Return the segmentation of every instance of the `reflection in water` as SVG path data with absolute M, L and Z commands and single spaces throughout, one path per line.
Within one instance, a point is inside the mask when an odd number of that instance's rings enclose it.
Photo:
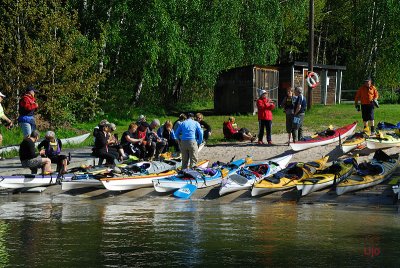
M 59 198 L 55 201 L 25 200 L 23 195 L 5 203 L 0 200 L 0 266 L 32 266 L 33 262 L 37 267 L 126 266 L 216 266 L 221 264 L 244 267 L 253 266 L 320 266 L 326 264 L 333 266 L 398 266 L 397 251 L 400 245 L 400 219 L 397 207 L 375 208 L 342 207 L 326 205 L 298 205 L 294 203 L 267 203 L 261 199 L 239 202 L 221 203 L 216 200 L 191 201 L 165 198 L 133 200 L 126 198 L 102 200 L 68 199 Z
M 7 267 L 5 266 L 9 265 L 9 255 L 7 251 L 6 241 L 6 237 L 8 233 L 9 227 L 8 229 L 8 224 L 1 220 L 0 221 L 0 267 Z

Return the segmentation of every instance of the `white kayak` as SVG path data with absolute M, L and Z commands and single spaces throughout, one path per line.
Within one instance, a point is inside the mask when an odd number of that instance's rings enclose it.
M 34 174 L 18 174 L 6 176 L 0 176 L 0 187 L 11 189 L 17 189 L 26 188 L 39 187 L 53 185 L 59 182 L 61 178 L 68 179 L 72 178 L 73 174 L 72 173 L 64 174 L 63 177 L 59 177 L 57 172 L 49 175 Z
M 366 144 L 369 149 L 378 149 L 389 148 L 393 147 L 400 146 L 400 138 L 397 134 L 393 133 L 392 133 L 381 134 L 383 135 L 380 137 L 371 137 L 367 139 L 366 140 Z
M 242 190 L 247 190 L 251 188 L 255 182 L 262 179 L 267 176 L 274 174 L 279 171 L 286 167 L 293 155 L 290 154 L 285 156 L 264 161 L 259 163 L 255 163 L 247 165 L 222 180 L 219 192 L 220 196 L 229 193 Z
M 73 190 L 85 188 L 104 188 L 102 182 L 98 179 L 98 175 L 88 173 L 86 174 L 77 174 L 71 178 L 69 179 L 63 179 L 61 182 L 62 190 L 66 191 L 71 190 Z
M 177 170 L 175 169 L 166 170 L 160 171 L 156 173 L 147 173 L 149 174 L 144 173 L 128 175 L 122 175 L 110 178 L 108 177 L 101 178 L 100 180 L 104 187 L 112 191 L 124 191 L 137 189 L 147 187 L 153 187 L 153 180 L 166 178 L 177 174 Z M 204 168 L 208 166 L 210 160 L 203 160 L 198 163 L 198 166 Z

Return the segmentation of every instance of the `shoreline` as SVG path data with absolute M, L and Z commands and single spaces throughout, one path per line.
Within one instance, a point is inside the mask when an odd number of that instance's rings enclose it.
M 223 202 L 248 201 L 256 202 L 260 201 L 270 203 L 289 202 L 291 203 L 304 204 L 324 203 L 337 205 L 341 204 L 348 205 L 394 205 L 393 193 L 387 179 L 383 184 L 379 184 L 374 187 L 355 192 L 337 196 L 335 192 L 330 189 L 326 189 L 301 198 L 297 200 L 296 191 L 293 189 L 281 192 L 277 192 L 259 197 L 251 197 L 250 191 L 242 191 L 236 192 L 220 197 L 218 193 L 219 186 L 205 188 L 197 190 L 190 200 L 201 200 Z M 330 156 L 329 163 L 337 159 L 352 156 L 352 154 L 343 154 L 340 149 L 337 142 L 332 144 L 312 148 L 302 151 L 295 152 L 286 144 L 287 138 L 286 134 L 273 135 L 273 145 L 259 145 L 255 143 L 245 142 L 227 142 L 211 145 L 206 145 L 200 152 L 198 156 L 199 160 L 207 159 L 210 160 L 210 164 L 217 161 L 228 162 L 235 156 L 235 159 L 243 158 L 250 155 L 255 162 L 290 154 L 294 154 L 291 162 L 302 162 L 313 161 L 326 155 Z M 46 195 L 55 196 L 66 195 L 75 196 L 91 200 L 100 200 L 110 198 L 127 198 L 132 199 L 157 198 L 161 202 L 165 200 L 177 200 L 169 194 L 159 194 L 152 188 L 143 188 L 129 191 L 117 192 L 109 191 L 105 189 L 85 189 L 69 191 L 62 191 L 60 185 L 49 186 L 48 188 L 38 195 Z M 94 158 L 90 156 L 91 147 L 85 147 L 80 149 L 65 150 L 65 153 L 71 152 L 72 158 L 72 166 L 76 166 L 93 163 Z M 1 160 L 0 175 L 29 173 L 29 170 L 20 168 L 19 158 Z M 359 162 L 372 158 L 374 150 L 364 149 L 359 152 Z M 391 148 L 384 151 L 388 154 L 398 153 L 398 148 Z M 13 191 L 3 189 L 2 192 L 11 192 Z M 396 174 L 400 171 L 398 168 Z M 27 193 L 28 196 L 33 193 Z

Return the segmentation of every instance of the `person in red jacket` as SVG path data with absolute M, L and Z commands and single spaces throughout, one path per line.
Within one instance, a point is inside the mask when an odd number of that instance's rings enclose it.
M 273 100 L 269 99 L 268 96 L 268 92 L 265 90 L 261 90 L 259 95 L 260 95 L 259 99 L 257 101 L 258 115 L 259 127 L 258 140 L 258 144 L 263 144 L 264 128 L 266 129 L 266 136 L 268 144 L 272 144 L 271 134 L 272 128 L 272 111 L 275 107 Z
M 37 91 L 34 87 L 30 86 L 29 86 L 19 102 L 19 115 L 18 122 L 21 128 L 24 137 L 28 137 L 35 129 L 36 131 L 36 125 L 34 117 L 34 112 L 38 109 L 38 105 L 36 102 L 35 96 L 35 92 Z

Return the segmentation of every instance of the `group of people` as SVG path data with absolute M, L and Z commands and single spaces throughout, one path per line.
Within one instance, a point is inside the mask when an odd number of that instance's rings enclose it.
M 307 101 L 305 97 L 303 88 L 298 86 L 293 89 L 291 86 L 286 89 L 286 95 L 280 105 L 283 109 L 286 115 L 286 131 L 288 135 L 288 139 L 287 144 L 298 141 L 303 139 L 303 125 L 305 114 L 307 107 Z M 370 130 L 371 135 L 375 135 L 374 118 L 374 111 L 375 107 L 379 107 L 377 100 L 379 96 L 377 89 L 372 84 L 371 78 L 367 78 L 362 86 L 358 88 L 355 97 L 355 104 L 357 111 L 361 111 L 365 131 Z M 273 100 L 269 98 L 269 92 L 265 90 L 259 90 L 259 97 L 256 101 L 258 112 L 258 121 L 259 125 L 258 138 L 258 144 L 263 144 L 264 130 L 265 129 L 267 143 L 272 145 L 272 140 L 271 136 L 272 130 L 272 112 L 275 108 L 275 104 Z M 223 131 L 225 139 L 232 139 L 242 141 L 254 141 L 256 136 L 251 134 L 249 130 L 245 128 L 238 128 L 235 122 L 235 118 L 231 116 L 227 121 L 223 123 Z
M 211 127 L 204 120 L 202 113 L 196 113 L 196 119 L 193 113 L 186 114 L 181 114 L 177 120 L 173 123 L 169 120 L 165 121 L 161 126 L 159 119 L 155 119 L 148 123 L 146 117 L 142 115 L 134 122 L 130 123 L 128 129 L 122 135 L 120 140 L 113 133 L 116 129 L 115 124 L 110 123 L 106 120 L 102 120 L 94 130 L 93 135 L 95 139 L 93 151 L 93 155 L 105 160 L 107 164 L 112 165 L 131 156 L 133 156 L 140 160 L 156 160 L 160 158 L 160 154 L 173 150 L 177 154 L 182 154 L 182 164 L 183 168 L 192 167 L 197 163 L 197 156 L 198 148 L 203 141 L 206 141 L 211 134 Z
M 141 115 L 136 121 L 132 122 L 119 140 L 115 133 L 116 125 L 105 120 L 101 121 L 94 131 L 95 144 L 93 150 L 93 154 L 105 160 L 109 164 L 113 165 L 131 155 L 144 160 L 158 159 L 161 154 L 173 149 L 175 153 L 181 153 L 183 168 L 192 167 L 196 164 L 198 148 L 204 142 L 208 140 L 212 133 L 210 125 L 204 121 L 204 116 L 200 113 L 190 114 L 181 114 L 175 122 L 168 120 L 161 126 L 159 120 L 155 119 L 148 123 L 145 116 Z M 34 87 L 29 86 L 20 100 L 18 122 L 24 137 L 19 150 L 20 159 L 23 167 L 27 167 L 33 169 L 42 168 L 43 173 L 51 173 L 51 163 L 57 163 L 57 171 L 61 173 L 66 172 L 69 161 L 68 157 L 61 154 L 62 144 L 53 131 L 47 131 L 45 138 L 38 146 L 39 153 L 36 153 L 35 143 L 39 140 L 40 134 L 36 129 L 34 114 L 38 107 L 35 97 L 37 91 Z M 272 145 L 272 112 L 275 108 L 275 102 L 269 98 L 269 92 L 265 90 L 260 90 L 259 97 L 256 101 L 259 126 L 258 135 L 253 135 L 247 128 L 238 128 L 234 117 L 229 117 L 228 121 L 223 123 L 223 131 L 225 138 L 253 142 L 258 138 L 257 144 L 263 144 L 264 131 L 265 129 L 267 143 Z M 281 105 L 286 115 L 286 131 L 288 135 L 288 144 L 303 139 L 303 124 L 307 104 L 302 87 L 288 87 Z M 355 105 L 357 110 L 362 112 L 362 117 L 365 129 L 370 129 L 372 135 L 375 134 L 374 119 L 374 109 L 379 106 L 377 100 L 379 96 L 376 88 L 372 84 L 371 78 L 367 78 L 364 83 L 357 91 L 355 98 Z M 9 130 L 14 124 L 5 114 L 1 103 L 7 96 L 0 92 L 0 120 Z M 2 136 L 0 131 L 0 146 L 2 142 Z

